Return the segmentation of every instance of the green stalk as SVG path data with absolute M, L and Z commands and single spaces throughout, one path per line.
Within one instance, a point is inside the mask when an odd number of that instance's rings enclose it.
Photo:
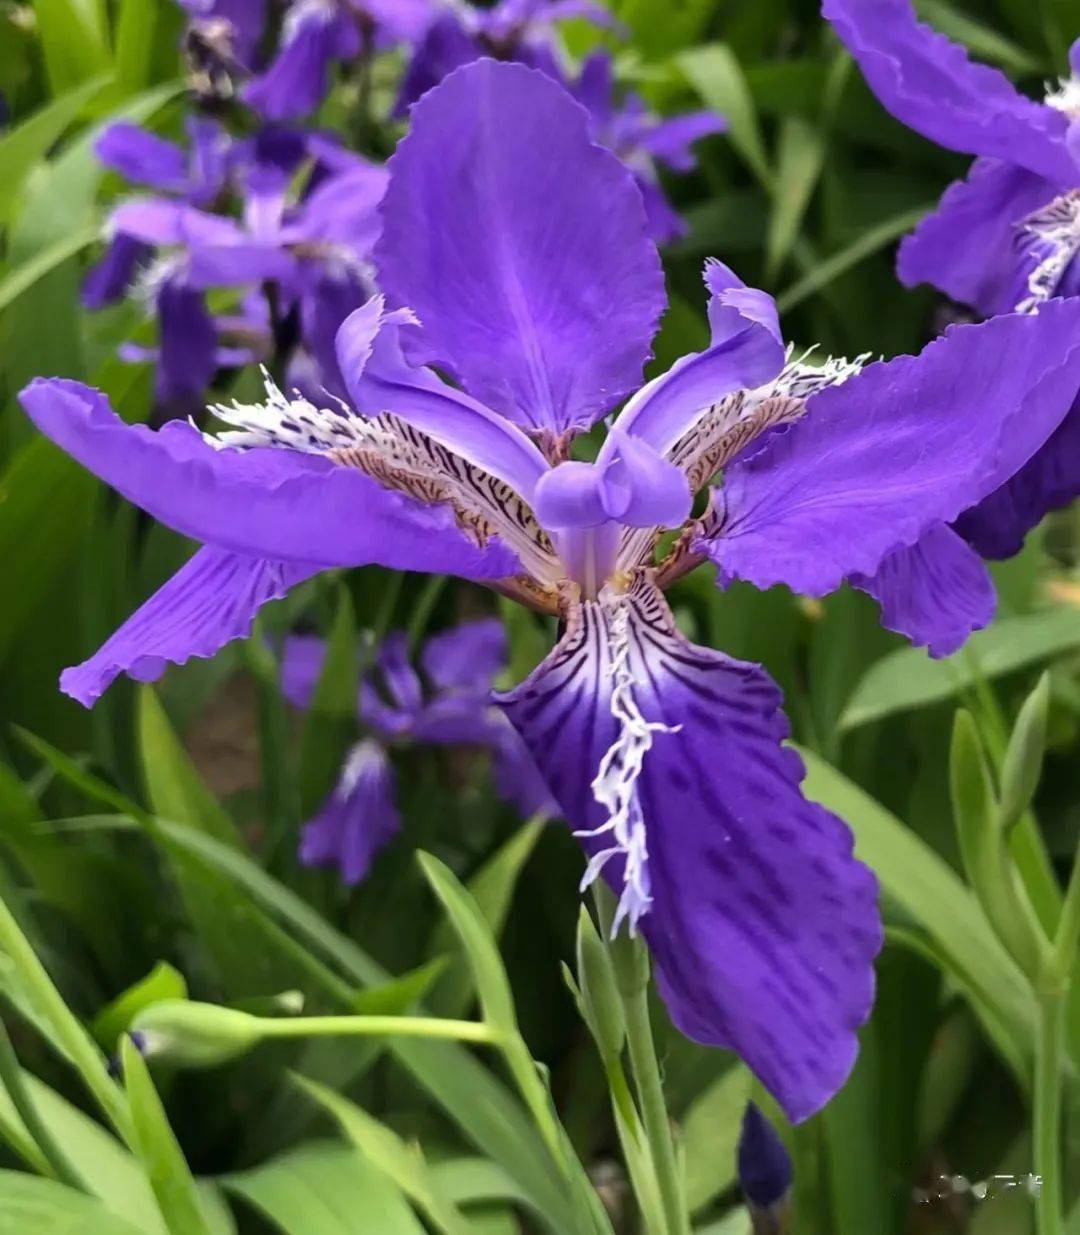
M 1039 986 L 1040 1023 L 1035 1065 L 1033 1146 L 1035 1171 L 1042 1181 L 1036 1204 L 1037 1235 L 1064 1235 L 1061 1132 L 1063 1091 L 1062 1076 L 1066 1060 L 1066 1015 L 1070 976 L 1074 968 L 1080 939 L 1080 851 L 1079 847 L 1073 865 L 1049 959 L 1044 967 Z
M 447 583 L 447 577 L 443 575 L 433 575 L 427 581 L 414 607 L 407 629 L 407 636 L 410 655 L 415 655 L 418 651 L 425 635 L 432 613 Z
M 643 941 L 622 936 L 612 939 L 613 904 L 610 893 L 597 883 L 594 887 L 602 935 L 609 951 L 624 1012 L 628 1051 L 646 1139 L 659 1187 L 668 1235 L 690 1235 L 689 1221 L 653 1037 L 648 1004 L 649 962 Z
M 131 1130 L 130 1114 L 125 1096 L 109 1075 L 103 1055 L 90 1036 L 69 1009 L 27 940 L 6 904 L 0 899 L 0 949 L 9 957 L 26 992 L 51 1027 L 56 1043 L 65 1051 L 104 1113 L 125 1142 L 130 1144 Z
M 663 1205 L 671 1235 L 690 1235 L 681 1182 L 654 1043 L 649 1015 L 647 985 L 636 992 L 624 997 L 628 1045 L 631 1064 L 642 1112 L 642 1120 L 655 1164 Z
M 257 1018 L 260 1036 L 283 1038 L 331 1036 L 402 1036 L 453 1040 L 495 1045 L 501 1045 L 501 1035 L 484 1023 L 461 1020 L 397 1016 L 319 1016 L 315 1017 Z
M 1064 1058 L 1065 1032 L 1065 1001 L 1060 989 L 1043 992 L 1040 1002 L 1041 1022 L 1036 1050 L 1034 1106 L 1033 1152 L 1035 1172 L 1042 1182 L 1036 1201 L 1036 1235 L 1064 1235 L 1060 1134 L 1061 1130 L 1062 1088 L 1061 1077 Z

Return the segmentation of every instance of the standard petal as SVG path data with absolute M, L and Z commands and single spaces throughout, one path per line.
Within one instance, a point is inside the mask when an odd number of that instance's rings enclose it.
M 365 877 L 376 855 L 399 831 L 401 824 L 395 801 L 394 774 L 387 755 L 378 743 L 367 739 L 354 748 L 344 766 L 339 782 L 316 816 L 305 826 L 301 837 L 300 858 L 305 865 L 338 866 L 345 884 L 353 886 Z
M 649 382 L 627 402 L 616 423 L 620 431 L 651 447 L 657 454 L 665 454 L 709 408 L 736 390 L 758 388 L 776 376 L 784 366 L 785 350 L 780 334 L 774 300 L 766 293 L 746 286 L 728 268 L 713 260 L 706 264 L 705 277 L 710 296 L 709 311 L 712 339 L 709 349 L 683 357 L 667 372 Z M 615 438 L 610 436 L 600 451 L 599 461 L 607 461 L 617 450 Z
M 954 182 L 945 192 L 937 209 L 923 219 L 913 233 L 903 239 L 897 257 L 898 278 L 909 287 L 925 282 L 936 287 L 954 300 L 972 307 L 987 316 L 1016 308 L 1013 298 L 1017 263 L 1015 247 L 1017 225 L 1029 214 L 1054 199 L 1057 191 L 1051 182 L 1028 170 L 990 159 L 979 159 L 974 162 L 966 180 Z
M 851 584 L 874 597 L 880 605 L 882 625 L 907 637 L 916 646 L 926 646 L 932 657 L 946 657 L 960 648 L 973 631 L 986 627 L 992 621 L 996 606 L 996 592 L 988 571 L 981 558 L 950 527 L 936 523 L 915 545 L 897 550 L 886 557 L 874 576 L 853 575 Z
M 948 523 L 1017 473 L 1063 420 L 1080 386 L 1080 301 L 1060 300 L 1047 303 L 1036 315 L 1004 315 L 978 325 L 953 326 L 918 355 L 870 365 L 860 373 L 811 397 L 804 417 L 770 436 L 756 453 L 736 459 L 724 472 L 723 488 L 717 492 L 718 530 L 698 540 L 697 547 L 718 565 L 722 583 L 738 576 L 764 589 L 780 582 L 803 594 L 825 595 L 851 574 L 875 575 L 886 555 L 917 542 L 935 523 Z
M 550 467 L 542 454 L 522 431 L 465 394 L 444 383 L 430 369 L 410 367 L 402 355 L 399 334 L 405 319 L 400 311 L 385 314 L 383 297 L 377 295 L 350 315 L 337 333 L 337 361 L 355 407 L 367 415 L 389 412 L 431 436 L 472 463 L 509 484 L 528 501 L 537 483 Z
M 852 836 L 838 818 L 801 796 L 802 762 L 783 742 L 788 733 L 779 691 L 761 669 L 691 644 L 678 634 L 661 595 L 647 584 L 620 598 L 588 603 L 572 612 L 565 637 L 528 680 L 499 701 L 533 756 L 568 820 L 581 832 L 604 828 L 605 813 L 594 796 L 598 769 L 609 752 L 622 746 L 621 780 L 632 780 L 635 752 L 625 738 L 632 711 L 654 729 L 652 744 L 644 750 L 634 790 L 644 829 L 650 907 L 640 923 L 656 960 L 660 990 L 678 1028 L 698 1041 L 738 1050 L 794 1121 L 805 1119 L 829 1100 L 847 1077 L 857 1050 L 855 1032 L 869 1014 L 874 988 L 872 961 L 881 943 L 874 878 L 852 857 Z M 613 841 L 602 832 L 585 841 L 594 862 Z M 604 872 L 617 887 L 624 874 L 616 854 Z M 613 712 L 614 695 L 628 683 L 630 695 Z
M 630 174 L 612 154 L 589 141 L 587 114 L 561 87 L 542 74 L 518 65 L 482 60 L 456 71 L 415 106 L 411 131 L 390 161 L 390 185 L 383 203 L 384 231 L 375 253 L 382 286 L 391 300 L 414 309 L 422 325 L 414 358 L 447 366 L 473 396 L 522 426 L 557 434 L 588 426 L 638 383 L 664 301 L 663 277 L 654 245 L 647 237 L 643 204 Z
M 228 641 L 249 636 L 255 615 L 265 602 L 278 598 L 321 568 L 308 564 L 250 557 L 214 547 L 204 547 L 149 599 L 88 659 L 80 664 L 64 670 L 59 681 L 62 691 L 89 708 L 121 672 L 141 682 L 158 679 L 169 664 L 181 664 L 193 657 L 212 658 Z
M 376 563 L 395 568 L 487 578 L 517 573 L 517 559 L 497 540 L 480 549 L 457 531 L 450 509 L 426 505 L 384 489 L 369 477 L 320 455 L 269 447 L 215 449 L 190 423 L 172 420 L 158 431 L 119 420 L 104 395 L 75 381 L 38 378 L 20 394 L 20 402 L 39 429 L 101 479 L 168 526 L 196 540 L 256 556 L 331 566 Z
M 826 0 L 821 10 L 858 62 L 867 81 L 883 105 L 904 124 L 946 148 L 1008 161 L 1047 177 L 1066 188 L 1076 184 L 1076 167 L 1064 144 L 1069 122 L 1063 113 L 1021 95 L 1001 71 L 970 62 L 965 49 L 917 20 L 910 0 Z
M 1078 398 L 1063 422 L 1049 439 L 1011 479 L 973 508 L 963 513 L 955 523 L 956 531 L 985 558 L 1004 559 L 1018 553 L 1026 535 L 1051 511 L 1063 507 L 1080 495 L 1080 398 Z
M 128 181 L 167 191 L 180 192 L 187 186 L 188 176 L 187 156 L 183 150 L 172 142 L 165 140 L 130 122 L 119 122 L 109 126 L 95 143 L 94 150 L 100 161 L 123 176 Z

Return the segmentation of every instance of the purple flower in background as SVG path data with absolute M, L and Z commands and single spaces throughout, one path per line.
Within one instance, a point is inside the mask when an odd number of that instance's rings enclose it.
M 414 108 L 412 129 L 393 156 L 375 261 L 384 295 L 351 314 L 336 341 L 349 402 L 314 404 L 271 389 L 267 405 L 217 409 L 233 430 L 213 438 L 180 421 L 154 431 L 119 421 L 101 394 L 70 380 L 37 380 L 20 397 L 37 427 L 138 506 L 205 546 L 85 663 L 64 673 L 61 688 L 89 705 L 121 671 L 144 678 L 249 633 L 258 606 L 322 569 L 367 563 L 476 578 L 565 623 L 558 645 L 521 686 L 498 699 L 589 855 L 584 884 L 602 874 L 619 895 L 619 918 L 644 932 L 655 958 L 659 987 L 677 1025 L 693 1039 L 738 1050 L 794 1120 L 815 1112 L 847 1077 L 873 996 L 873 960 L 882 942 L 874 876 L 852 856 L 852 835 L 836 816 L 801 795 L 802 761 L 788 746 L 779 690 L 762 669 L 689 642 L 676 627 L 662 591 L 698 563 L 714 561 L 722 584 L 736 578 L 820 597 L 852 578 L 878 595 L 887 620 L 922 643 L 958 642 L 985 613 L 985 568 L 948 524 L 1011 476 L 1061 423 L 1080 380 L 1080 301 L 1051 301 L 1037 311 L 952 328 L 919 355 L 871 365 L 807 365 L 787 357 L 772 300 L 714 261 L 705 268 L 711 344 L 641 386 L 641 375 L 665 300 L 661 267 L 632 174 L 589 137 L 587 114 L 547 77 L 523 66 L 480 61 L 454 73 Z M 573 437 L 604 418 L 628 396 L 592 463 L 570 457 Z M 693 494 L 709 491 L 706 513 L 693 515 Z
M 269 65 L 243 88 L 243 100 L 263 117 L 274 120 L 295 120 L 316 110 L 329 92 L 331 65 L 353 59 L 366 51 L 403 42 L 414 44 L 422 39 L 440 7 L 437 0 L 294 0 L 285 10 L 278 52 Z
M 558 81 L 565 80 L 558 64 L 557 25 L 565 19 L 583 18 L 599 26 L 621 31 L 622 27 L 603 4 L 586 0 L 499 0 L 488 8 L 461 2 L 430 6 L 430 19 L 421 38 L 413 40 L 414 49 L 400 87 L 395 112 L 403 118 L 411 105 L 452 71 L 485 56 L 517 62 L 543 70 Z
M 188 121 L 189 148 L 185 149 L 130 122 L 115 123 L 105 130 L 94 147 L 100 161 L 133 184 L 152 189 L 168 197 L 198 207 L 210 207 L 225 187 L 233 151 L 233 141 L 216 121 L 194 118 Z M 129 291 L 141 268 L 152 258 L 153 247 L 110 225 L 109 240 L 103 259 L 89 272 L 83 288 L 83 303 L 90 308 L 100 308 L 123 297 Z
M 406 636 L 395 632 L 383 642 L 369 671 L 361 679 L 357 715 L 367 734 L 347 755 L 338 783 L 316 816 L 303 828 L 300 855 L 306 865 L 338 865 L 347 884 L 355 884 L 365 877 L 374 856 L 400 829 L 389 749 L 398 743 L 487 747 L 493 754 L 497 788 L 525 816 L 556 810 L 528 752 L 490 698 L 495 678 L 506 666 L 506 635 L 498 619 L 467 622 L 428 639 L 421 654 L 419 674 L 409 661 Z M 315 636 L 293 636 L 285 644 L 282 666 L 282 692 L 297 708 L 308 708 L 325 659 L 325 643 Z
M 339 148 L 327 138 L 268 127 L 245 141 L 230 142 L 216 126 L 204 128 L 190 155 L 152 135 L 124 124 L 108 131 L 98 151 L 107 163 L 170 196 L 128 199 L 115 208 L 108 223 L 109 244 L 103 260 L 89 275 L 83 297 L 93 308 L 130 290 L 141 296 L 159 323 L 159 344 L 154 350 L 126 345 L 121 354 L 126 360 L 156 362 L 157 401 L 170 414 L 184 414 L 199 406 L 217 370 L 267 359 L 275 351 L 292 353 L 294 371 L 311 368 L 305 389 L 321 385 L 344 393 L 334 354 L 334 336 L 341 323 L 372 291 L 370 255 L 378 230 L 377 204 L 385 187 L 385 170 Z M 236 311 L 214 317 L 207 306 L 206 293 L 211 288 L 233 288 L 241 299 Z M 203 209 L 224 197 L 239 201 L 240 219 Z M 293 177 L 306 165 L 310 176 L 299 202 L 291 199 Z
M 945 147 L 977 156 L 966 179 L 950 185 L 938 206 L 899 247 L 898 276 L 907 287 L 926 282 L 986 316 L 1015 310 L 1031 313 L 1051 298 L 1080 295 L 1080 39 L 1069 55 L 1072 74 L 1038 102 L 1020 94 L 1000 71 L 970 62 L 964 49 L 918 21 L 908 0 L 825 0 L 823 12 L 859 63 L 870 86 L 891 113 L 914 130 Z M 1080 395 L 1072 411 L 1046 443 L 993 493 L 960 516 L 954 527 L 983 557 L 1005 558 L 1018 551 L 1026 534 L 1049 512 L 1080 496 Z

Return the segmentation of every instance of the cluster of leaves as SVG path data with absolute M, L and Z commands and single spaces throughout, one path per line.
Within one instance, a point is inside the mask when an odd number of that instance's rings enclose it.
M 618 1157 L 634 1172 L 634 1104 L 620 1106 L 618 1032 L 595 1006 L 595 949 L 585 922 L 575 945 L 577 849 L 560 826 L 519 825 L 470 759 L 410 754 L 400 802 L 407 831 L 354 896 L 296 865 L 297 828 L 327 790 L 353 732 L 356 666 L 372 635 L 405 625 L 414 639 L 486 603 L 470 588 L 364 571 L 302 589 L 273 609 L 254 639 L 169 673 L 158 693 L 120 681 L 91 715 L 57 694 L 57 672 L 90 652 L 190 551 L 178 537 L 146 522 L 27 426 L 11 397 L 34 374 L 65 374 L 100 386 L 129 420 L 147 416 L 150 377 L 116 360 L 117 345 L 148 330 L 135 304 L 88 316 L 78 306 L 79 275 L 115 187 L 92 156 L 99 127 L 124 116 L 173 134 L 184 111 L 177 43 L 183 15 L 166 0 L 40 0 L 0 8 L 0 87 L 12 117 L 0 134 L 0 719 L 0 986 L 13 1049 L 0 1037 L 0 1232 L 91 1230 L 107 1235 L 277 1230 L 298 1235 L 582 1229 L 583 1162 L 623 1230 L 630 1201 Z M 1014 716 L 1045 669 L 1046 760 L 1032 807 L 1029 784 L 1004 839 L 1045 929 L 1053 931 L 1080 823 L 1080 525 L 1073 510 L 1054 517 L 1015 560 L 995 570 L 1003 605 L 995 625 L 948 662 L 933 662 L 882 631 L 866 598 L 845 591 L 821 605 L 692 577 L 671 598 L 686 631 L 767 668 L 783 686 L 810 772 L 806 790 L 852 823 L 861 855 L 881 876 L 889 942 L 879 967 L 879 998 L 852 1081 L 821 1116 L 793 1132 L 797 1229 L 805 1234 L 972 1230 L 981 1235 L 1029 1230 L 1031 1202 L 1022 1191 L 972 1209 L 969 1196 L 912 1207 L 913 1189 L 943 1175 L 1026 1174 L 1038 994 L 993 921 L 978 793 L 1007 792 Z M 619 67 L 662 111 L 695 95 L 728 118 L 729 138 L 708 144 L 699 173 L 670 186 L 691 232 L 665 255 L 673 303 L 658 344 L 661 364 L 699 345 L 700 259 L 714 253 L 778 296 L 792 338 L 835 353 L 916 351 L 945 319 L 931 294 L 904 292 L 892 276 L 892 245 L 963 166 L 886 117 L 808 2 L 623 0 L 613 6 L 631 31 Z M 329 1014 L 469 1016 L 477 1000 L 496 1045 L 388 1037 L 276 1040 L 203 1071 L 148 1070 L 128 1045 L 120 1084 L 105 1068 L 124 1033 L 154 1006 L 192 998 L 275 1019 Z M 687 1200 L 700 1232 L 748 1230 L 734 1199 L 734 1143 L 751 1080 L 730 1058 L 664 1031 L 659 1047 L 669 1108 L 679 1128 Z M 1036 84 L 1059 73 L 1069 2 L 925 3 L 926 16 L 983 57 Z M 299 726 L 282 702 L 272 640 L 300 619 L 331 638 L 315 706 Z M 514 677 L 535 662 L 553 634 L 527 614 L 507 611 Z M 1070 997 L 1062 1094 L 1079 1109 L 1080 997 Z M 970 716 L 958 729 L 950 787 L 950 734 L 958 701 Z M 564 984 L 556 960 L 576 958 L 576 976 Z M 348 100 L 330 98 L 326 119 L 341 120 Z

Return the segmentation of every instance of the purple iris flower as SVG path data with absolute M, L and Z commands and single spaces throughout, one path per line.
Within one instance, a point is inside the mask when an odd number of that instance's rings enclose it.
M 543 73 L 484 59 L 454 73 L 414 107 L 412 128 L 392 159 L 375 262 L 383 292 L 349 317 L 337 337 L 348 402 L 313 404 L 271 388 L 267 404 L 217 409 L 233 430 L 211 438 L 184 421 L 154 430 L 121 422 L 101 394 L 71 380 L 37 380 L 20 397 L 36 426 L 131 501 L 204 547 L 85 663 L 64 673 L 62 689 L 89 705 L 121 671 L 144 678 L 249 633 L 258 606 L 322 569 L 367 563 L 474 578 L 565 623 L 560 642 L 523 684 L 498 699 L 589 855 L 584 884 L 602 874 L 619 896 L 619 917 L 645 934 L 672 1019 L 693 1039 L 737 1050 L 796 1121 L 820 1109 L 847 1077 L 873 996 L 873 961 L 882 941 L 874 876 L 852 856 L 852 836 L 839 818 L 801 795 L 802 760 L 787 746 L 780 691 L 760 667 L 690 643 L 676 627 L 662 591 L 697 564 L 714 561 L 720 577 L 822 596 L 852 578 L 876 593 L 890 622 L 922 642 L 962 638 L 970 622 L 969 576 L 983 564 L 946 525 L 1009 477 L 1059 425 L 1080 382 L 1080 301 L 1052 300 L 1035 312 L 953 327 L 919 355 L 866 366 L 792 362 L 780 338 L 774 303 L 714 261 L 705 267 L 711 344 L 642 386 L 640 377 L 665 300 L 662 270 L 633 177 L 611 152 L 591 142 L 586 112 Z M 626 400 L 592 463 L 571 457 L 572 440 Z M 710 494 L 703 515 L 691 508 L 697 491 Z
M 370 671 L 361 679 L 357 715 L 367 734 L 348 754 L 336 786 L 302 834 L 300 856 L 305 865 L 338 865 L 346 884 L 356 884 L 366 876 L 375 855 L 400 829 L 390 751 L 394 745 L 413 743 L 443 746 L 482 746 L 492 751 L 497 789 L 525 816 L 556 810 L 527 749 L 490 698 L 495 678 L 507 665 L 506 632 L 497 618 L 468 622 L 428 639 L 420 656 L 419 674 L 409 660 L 405 635 L 396 632 L 383 641 Z M 325 643 L 315 636 L 295 636 L 286 641 L 282 663 L 282 692 L 297 708 L 308 708 L 325 659 Z
M 133 184 L 152 189 L 171 198 L 198 207 L 210 207 L 225 188 L 233 149 L 232 140 L 216 121 L 192 117 L 187 123 L 189 142 L 187 150 L 130 122 L 119 122 L 107 128 L 94 146 L 98 160 Z M 99 263 L 89 272 L 83 287 L 83 300 L 88 308 L 100 308 L 125 296 L 152 255 L 152 247 L 112 225 L 106 251 Z
M 437 0 L 295 0 L 286 8 L 278 52 L 269 65 L 243 88 L 243 100 L 266 119 L 289 120 L 306 116 L 318 108 L 329 91 L 332 65 L 357 58 L 364 51 L 404 42 L 414 44 L 422 40 L 438 8 Z
M 214 172 L 197 179 L 186 168 L 182 151 L 146 133 L 134 140 L 133 126 L 114 126 L 123 130 L 124 143 L 113 140 L 101 152 L 112 164 L 138 173 L 141 181 L 177 195 L 126 200 L 113 211 L 109 223 L 110 243 L 102 263 L 90 275 L 84 295 L 90 305 L 104 303 L 103 286 L 115 294 L 126 287 L 140 293 L 159 322 L 158 348 L 124 347 L 124 359 L 156 362 L 157 401 L 170 414 L 185 414 L 200 404 L 217 370 L 267 359 L 275 349 L 289 351 L 294 368 L 310 361 L 313 382 L 343 393 L 334 351 L 334 337 L 343 320 L 371 294 L 370 254 L 380 225 L 376 208 L 386 184 L 385 170 L 335 146 L 329 139 L 270 127 L 242 142 L 221 145 L 216 162 L 202 154 L 196 166 Z M 214 318 L 207 305 L 206 292 L 213 288 L 246 289 L 239 311 Z M 240 219 L 199 207 L 216 203 L 226 188 L 239 199 Z M 298 203 L 291 200 L 293 176 L 308 162 L 309 184 Z M 153 152 L 155 180 L 147 174 Z
M 898 276 L 907 287 L 926 282 L 985 316 L 1012 310 L 1031 312 L 1051 298 L 1080 295 L 1080 38 L 1069 54 L 1072 76 L 1051 89 L 1041 102 L 1022 96 L 1000 71 L 970 62 L 964 49 L 918 21 L 908 0 L 825 0 L 823 12 L 859 63 L 870 86 L 891 113 L 914 130 L 945 147 L 977 156 L 966 179 L 950 185 L 938 206 L 899 247 Z M 1018 551 L 1026 534 L 1049 512 L 1080 496 L 1080 395 L 1071 413 L 1041 449 L 996 491 L 956 520 L 955 529 L 986 558 L 1005 558 Z

